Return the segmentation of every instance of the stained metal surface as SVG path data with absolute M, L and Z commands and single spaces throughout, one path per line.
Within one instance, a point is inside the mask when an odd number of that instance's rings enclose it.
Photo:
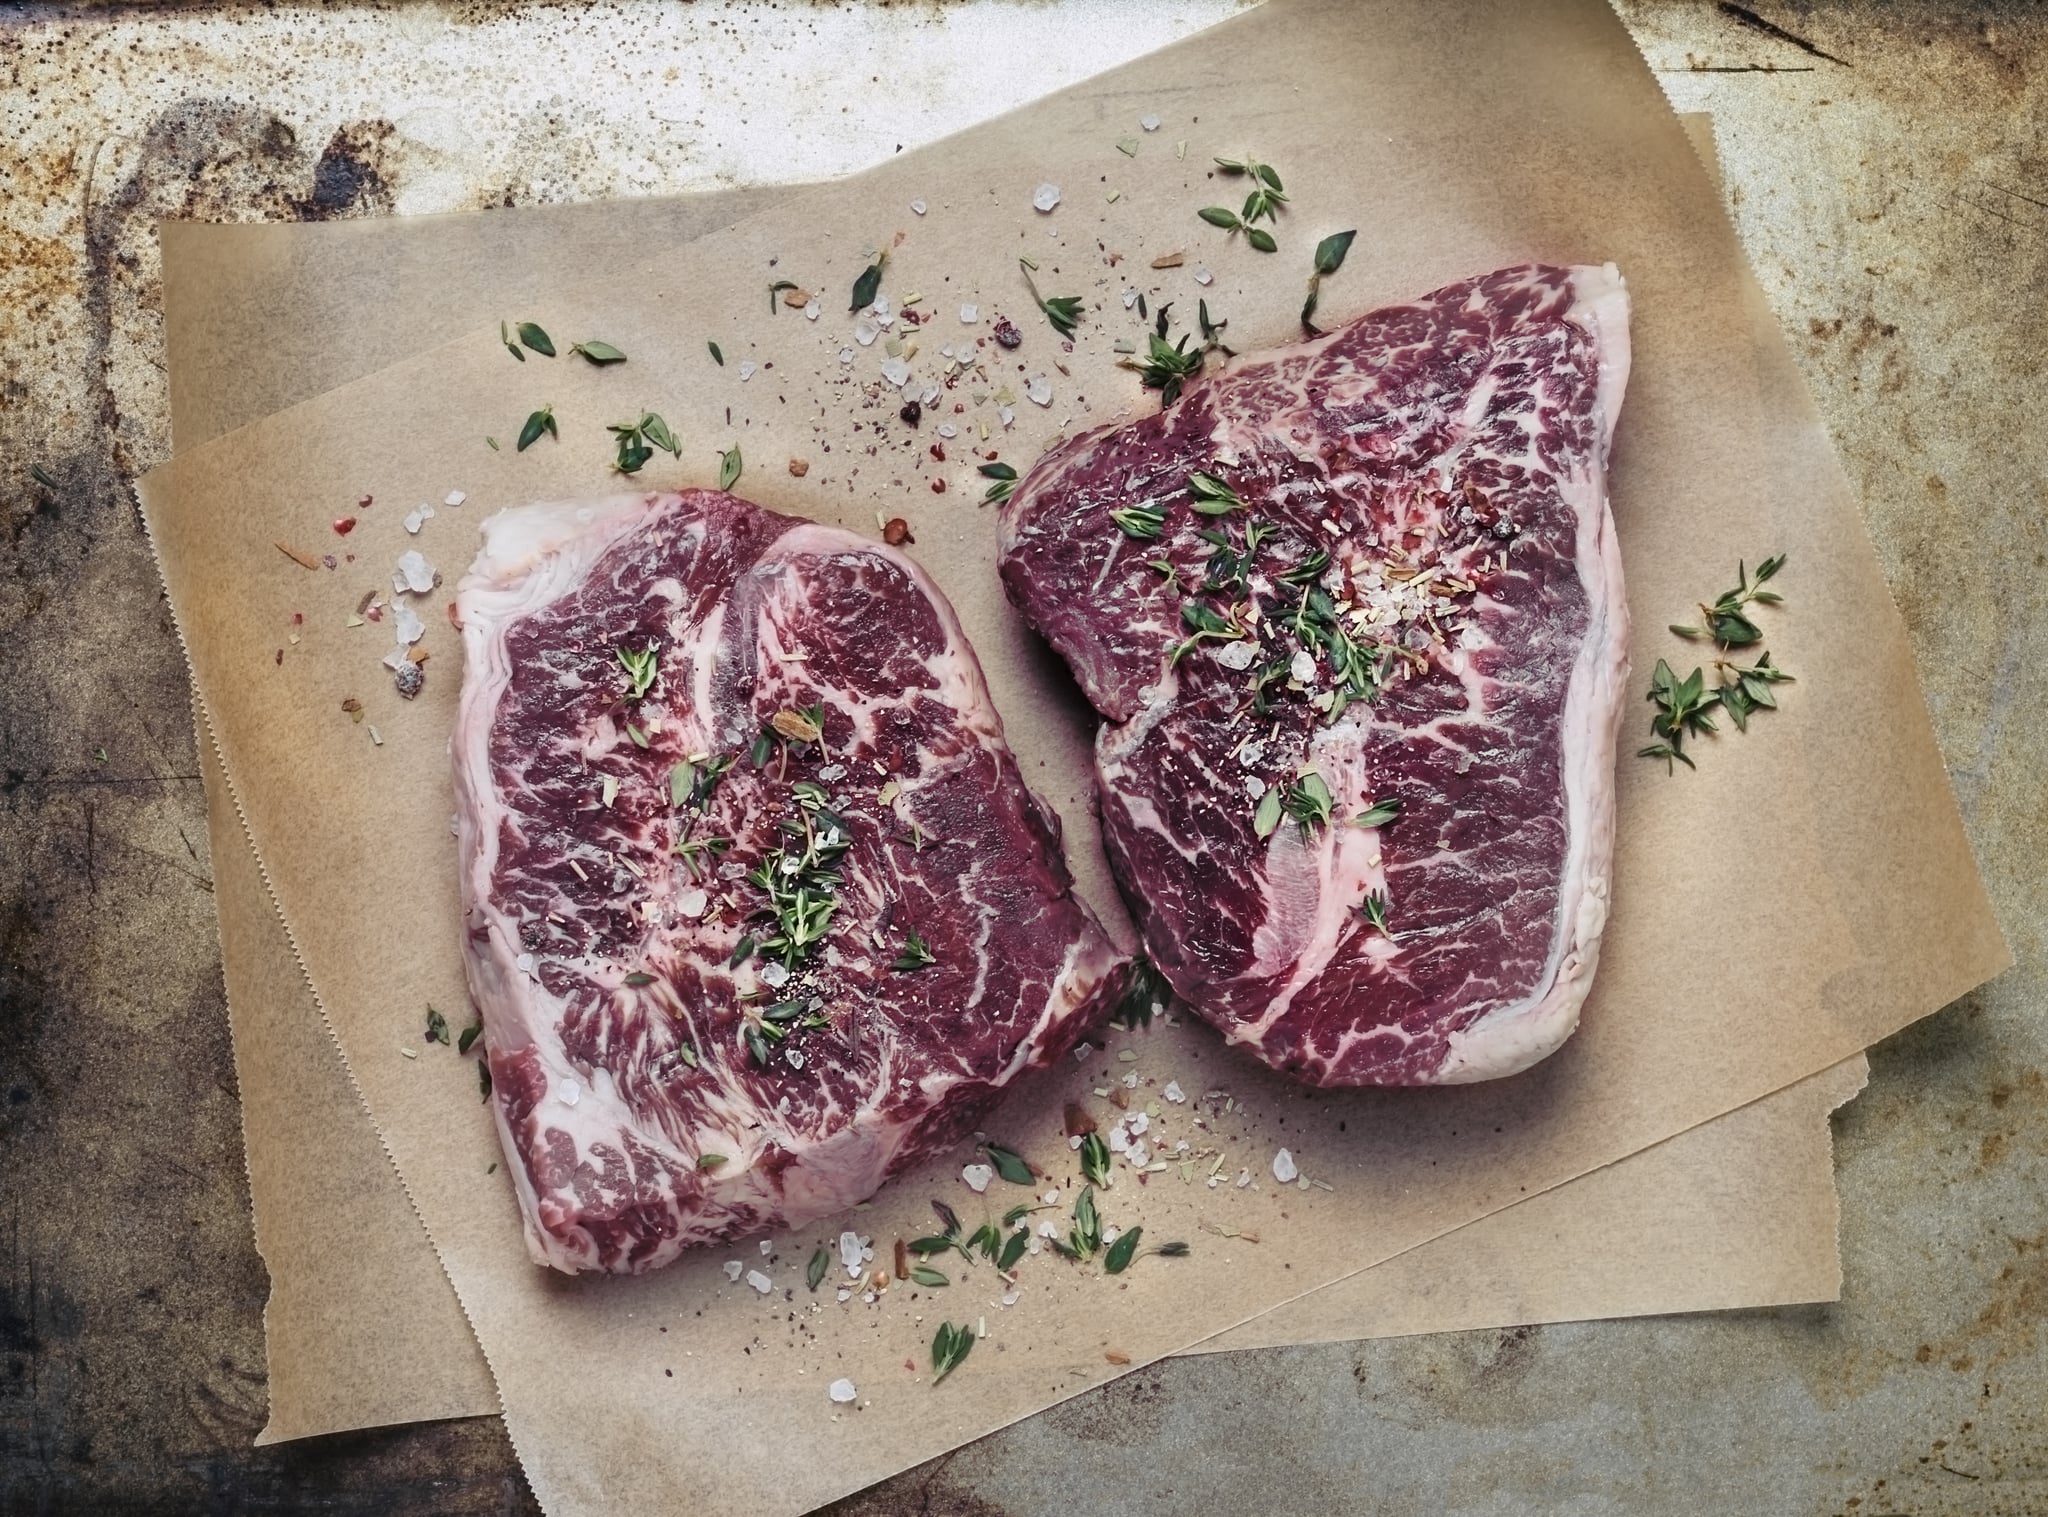
M 252 1248 L 185 674 L 125 481 L 167 453 L 154 218 L 314 217 L 467 208 L 839 173 L 1162 42 L 1232 8 L 1228 0 L 1133 5 L 792 6 L 0 7 L 0 995 L 0 1511 L 531 1512 L 500 1426 L 451 1423 L 253 1450 L 262 1417 L 261 1266 Z M 2026 5 L 1810 3 L 1757 6 L 1790 40 L 1709 4 L 1625 0 L 1623 14 L 1680 107 L 1715 112 L 1735 218 L 1843 453 L 1910 631 L 1938 733 L 2019 968 L 1876 1051 L 1871 1089 L 1838 1119 L 1847 1297 L 1839 1307 L 1538 1329 L 1167 1362 L 842 1503 L 849 1514 L 1247 1511 L 2004 1513 L 2048 1510 L 2048 870 L 2048 431 L 2040 421 L 2048 337 L 2048 14 Z M 1751 818 L 1767 868 L 1769 817 Z

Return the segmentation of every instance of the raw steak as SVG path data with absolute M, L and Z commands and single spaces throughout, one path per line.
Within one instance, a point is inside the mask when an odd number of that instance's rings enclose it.
M 1071 890 L 1054 820 L 1025 788 L 971 648 L 937 587 L 901 552 L 843 531 L 778 515 L 724 493 L 698 491 L 520 508 L 494 516 L 458 599 L 467 659 L 454 751 L 468 980 L 485 1025 L 497 1120 L 536 1259 L 563 1270 L 647 1271 L 694 1244 L 807 1221 L 865 1199 L 893 1172 L 963 1138 L 1010 1080 L 1070 1048 L 1093 1013 L 1123 988 L 1124 962 Z
M 1238 361 L 1158 416 L 1072 438 L 1035 465 L 1003 508 L 1002 577 L 1012 600 L 1068 663 L 1099 714 L 1098 795 L 1109 854 L 1152 960 L 1182 999 L 1263 1061 L 1316 1085 L 1448 1083 L 1506 1076 L 1542 1059 L 1570 1035 L 1591 981 L 1608 907 L 1615 741 L 1627 670 L 1627 612 L 1604 472 L 1629 360 L 1626 289 L 1614 268 L 1523 266 L 1468 280 L 1275 354 Z

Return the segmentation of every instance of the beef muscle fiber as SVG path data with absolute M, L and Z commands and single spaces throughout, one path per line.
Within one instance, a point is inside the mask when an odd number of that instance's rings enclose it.
M 1098 796 L 1109 855 L 1153 961 L 1179 995 L 1235 1043 L 1313 1085 L 1422 1084 L 1488 1079 L 1527 1068 L 1570 1035 L 1591 982 L 1608 907 L 1616 735 L 1627 676 L 1627 610 L 1604 477 L 1629 358 L 1626 289 L 1611 267 L 1511 267 L 1360 318 L 1316 340 L 1231 364 L 1161 414 L 1071 438 L 1030 470 L 1003 509 L 1002 576 L 1011 599 L 1067 662 L 1104 721 L 1097 738 Z
M 535 1258 L 562 1270 L 646 1271 L 693 1244 L 809 1221 L 865 1199 L 891 1174 L 967 1135 L 1011 1079 L 1063 1052 L 1124 982 L 1123 962 L 1071 890 L 1054 820 L 1024 786 L 972 651 L 944 597 L 900 551 L 714 492 L 694 491 L 512 509 L 488 520 L 484 548 L 458 595 L 467 660 L 453 755 L 469 984 L 485 1025 L 497 1120 Z

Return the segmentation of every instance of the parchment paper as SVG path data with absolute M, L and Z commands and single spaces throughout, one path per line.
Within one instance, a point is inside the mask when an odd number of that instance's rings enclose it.
M 705 1509 L 796 1510 L 1102 1379 L 1106 1350 L 1139 1363 L 1214 1329 L 1205 1309 L 1241 1319 L 1819 1070 L 1976 982 L 2003 962 L 1917 698 L 1899 627 L 1837 472 L 1782 472 L 1756 449 L 1742 261 L 1705 179 L 1620 28 L 1601 7 L 1516 8 L 1484 26 L 1456 9 L 1283 4 L 807 202 L 800 221 L 770 210 L 731 233 L 648 261 L 630 304 L 532 313 L 578 335 L 608 330 L 636 355 L 621 374 L 512 368 L 492 330 L 203 447 L 147 483 L 144 499 L 232 781 L 326 1011 L 494 1364 L 514 1438 L 542 1499 L 562 1510 L 660 1506 L 680 1490 Z M 637 1282 L 555 1282 L 523 1265 L 509 1200 L 465 1160 L 489 1150 L 467 1069 L 402 1055 L 427 1000 L 459 998 L 445 824 L 451 637 L 432 632 L 427 694 L 408 710 L 366 676 L 378 650 L 340 624 L 404 539 L 363 537 L 364 570 L 299 571 L 273 543 L 319 544 L 337 504 L 367 490 L 389 504 L 468 489 L 472 507 L 596 486 L 601 419 L 651 404 L 691 443 L 693 479 L 737 436 L 757 463 L 800 452 L 819 461 L 802 491 L 775 475 L 742 483 L 772 505 L 847 499 L 849 520 L 927 500 L 909 457 L 850 451 L 834 351 L 846 328 L 742 320 L 782 255 L 808 286 L 846 287 L 874 244 L 853 230 L 919 193 L 942 212 L 899 249 L 890 286 L 1015 306 L 1007 259 L 1047 230 L 1021 203 L 1041 178 L 1118 174 L 1108 99 L 1194 136 L 1190 160 L 1244 143 L 1287 170 L 1298 209 L 1290 247 L 1373 212 L 1379 238 L 1324 295 L 1330 318 L 1516 257 L 1616 257 L 1636 290 L 1638 362 L 1615 480 L 1638 622 L 1656 627 L 1737 554 L 1790 550 L 1800 599 L 1773 644 L 1803 679 L 1781 722 L 1724 746 L 1683 786 L 1642 764 L 1623 769 L 1616 917 L 1585 1031 L 1529 1077 L 1455 1092 L 1312 1096 L 1247 1071 L 1193 1029 L 1159 1028 L 1076 1072 L 1085 1087 L 1122 1073 L 1226 1080 L 1234 1100 L 1191 1131 L 1252 1177 L 1282 1140 L 1330 1190 L 1120 1184 L 1111 1219 L 1198 1241 L 1188 1261 L 1147 1260 L 1118 1281 L 1029 1267 L 1027 1310 L 987 1310 L 992 1336 L 941 1391 L 910 1383 L 937 1315 L 975 1312 L 974 1291 L 833 1314 L 773 1295 L 742 1324 L 704 1303 L 733 1295 L 709 1260 Z M 915 513 L 921 555 L 960 605 L 1030 774 L 1065 815 L 1086 889 L 1112 913 L 1086 818 L 1084 723 L 987 587 L 987 524 L 956 498 Z M 1192 168 L 1132 179 L 1117 202 L 1065 223 L 1087 252 L 1057 274 L 1103 306 L 1123 277 L 1098 267 L 1091 233 L 1137 259 L 1195 242 L 1190 210 L 1211 199 Z M 1213 300 L 1247 346 L 1287 333 L 1299 295 L 1240 249 L 1217 253 Z M 1062 375 L 1057 415 L 1133 403 L 1092 329 Z M 1064 1182 L 1057 1081 L 1011 1104 L 997 1126 Z M 543 398 L 568 420 L 568 444 L 467 458 L 459 440 L 512 429 Z M 819 1383 L 865 1350 L 863 1407 L 827 1429 Z M 705 338 L 779 365 L 753 392 L 703 367 Z M 909 1225 L 929 1186 L 906 1178 L 862 1218 L 879 1236 Z M 1005 451 L 1028 461 L 1054 419 L 1023 408 Z M 653 1375 L 671 1321 L 692 1327 L 679 1374 Z M 337 708 L 353 690 L 385 731 L 378 749 Z M 815 1233 L 764 1256 L 782 1281 L 798 1270 Z M 816 1428 L 830 1457 L 788 1457 L 801 1428 Z M 1912 954 L 1890 929 L 1911 911 Z M 1728 967 L 1674 982 L 1674 965 Z M 1264 1240 L 1219 1240 L 1201 1222 Z
M 265 1312 L 270 1412 L 264 1442 L 413 1419 L 498 1412 L 499 1402 L 480 1351 L 297 970 L 221 781 L 211 746 L 203 745 L 217 868 L 234 877 L 217 893 L 258 1238 L 274 1287 Z M 1861 1085 L 1861 1058 L 1784 1092 L 1270 1312 L 1199 1346 L 1203 1350 L 1426 1331 L 1832 1299 L 1839 1282 L 1828 1111 Z M 194 444 L 379 368 L 414 346 L 544 298 L 552 268 L 601 265 L 653 238 L 681 242 L 792 194 L 779 188 L 646 202 L 281 227 L 164 225 L 165 318 L 176 438 Z M 1681 117 L 1694 149 L 1715 169 L 1710 117 Z M 411 1312 L 407 1332 L 378 1331 L 392 1301 L 424 1302 L 438 1309 Z M 376 323 L 351 304 L 367 280 L 378 290 Z

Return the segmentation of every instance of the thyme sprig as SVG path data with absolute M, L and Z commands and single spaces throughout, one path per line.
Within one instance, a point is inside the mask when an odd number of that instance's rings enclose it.
M 1219 169 L 1227 175 L 1250 177 L 1252 187 L 1240 210 L 1234 213 L 1226 207 L 1212 206 L 1198 212 L 1199 218 L 1232 234 L 1243 230 L 1249 243 L 1258 251 L 1269 253 L 1277 251 L 1277 242 L 1269 231 L 1255 224 L 1260 221 L 1276 222 L 1279 209 L 1288 202 L 1280 178 L 1271 167 L 1248 157 L 1242 160 L 1219 158 L 1214 160 Z
M 929 946 L 915 928 L 906 929 L 905 945 L 892 964 L 892 968 L 898 972 L 913 972 L 929 966 L 936 962 Z
M 614 651 L 629 680 L 627 699 L 637 702 L 643 699 L 659 675 L 658 653 L 660 644 L 651 640 L 644 649 L 636 651 L 622 644 Z
M 1340 268 L 1356 235 L 1355 229 L 1326 236 L 1318 245 L 1313 259 L 1313 271 L 1309 279 L 1306 298 L 1300 316 L 1301 325 L 1308 336 L 1321 335 L 1321 330 L 1315 326 L 1312 319 L 1318 306 L 1320 285 L 1323 278 L 1336 272 Z
M 680 448 L 667 423 L 656 413 L 644 413 L 637 421 L 612 424 L 606 429 L 615 436 L 617 447 L 615 466 L 621 473 L 636 473 L 651 457 L 657 448 L 679 458 Z
M 1079 320 L 1086 310 L 1079 296 L 1043 297 L 1031 276 L 1031 265 L 1025 260 L 1020 259 L 1020 272 L 1034 301 L 1058 334 L 1064 337 L 1072 337 Z
M 1160 391 L 1162 406 L 1170 406 L 1180 397 L 1186 381 L 1201 374 L 1209 352 L 1221 350 L 1227 358 L 1233 351 L 1223 344 L 1219 335 L 1228 323 L 1210 320 L 1204 299 L 1198 306 L 1198 328 L 1201 339 L 1199 347 L 1189 349 L 1190 335 L 1185 333 L 1176 341 L 1168 341 L 1170 302 L 1163 304 L 1155 314 L 1153 329 L 1148 335 L 1145 358 L 1130 356 L 1118 359 L 1119 365 L 1138 372 L 1142 387 Z
M 795 816 L 780 823 L 789 840 L 777 853 L 763 859 L 745 878 L 767 898 L 751 916 L 768 930 L 754 942 L 754 950 L 765 957 L 778 957 L 786 968 L 795 969 L 825 936 L 838 909 L 841 880 L 838 863 L 853 841 L 846 821 L 825 808 L 823 787 L 800 783 L 792 789 L 797 804 Z
M 981 476 L 993 481 L 983 496 L 984 503 L 999 504 L 1008 500 L 1014 491 L 1019 477 L 1016 470 L 1012 465 L 1002 462 L 988 462 L 980 465 L 977 470 Z
M 1760 562 L 1753 580 L 1743 564 L 1738 564 L 1738 586 L 1723 593 L 1713 604 L 1701 603 L 1702 625 L 1671 625 L 1668 630 L 1689 640 L 1709 635 L 1723 649 L 1751 647 L 1763 641 L 1763 632 L 1743 611 L 1749 604 L 1777 605 L 1782 603 L 1782 595 L 1763 587 L 1784 565 L 1787 556 L 1781 554 Z
M 934 1377 L 932 1383 L 935 1387 L 965 1361 L 972 1349 L 975 1340 L 974 1329 L 968 1323 L 956 1326 L 948 1322 L 942 1322 L 933 1340 L 931 1355 Z

